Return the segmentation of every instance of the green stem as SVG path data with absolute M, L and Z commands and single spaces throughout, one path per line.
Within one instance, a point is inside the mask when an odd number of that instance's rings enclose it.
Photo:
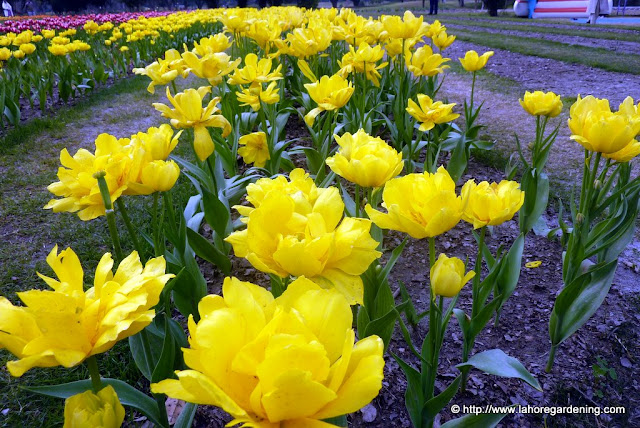
M 436 257 L 435 256 L 435 238 L 430 236 L 429 241 L 429 259 L 430 263 L 429 268 L 431 269 L 435 264 Z
M 92 355 L 86 360 L 89 372 L 91 379 L 93 392 L 96 393 L 100 391 L 103 387 L 100 375 L 96 356 Z
M 472 115 L 473 115 L 474 97 L 475 88 L 476 76 L 476 72 L 473 72 L 472 85 L 471 90 L 470 109 Z M 467 122 L 467 129 L 469 129 L 469 125 Z
M 557 345 L 552 345 L 549 356 L 547 364 L 545 369 L 546 373 L 550 373 L 552 369 L 554 363 L 556 351 L 557 349 Z
M 472 295 L 473 299 L 472 304 L 472 318 L 476 316 L 484 305 L 484 302 L 479 302 L 478 299 L 480 281 L 482 266 L 482 252 L 484 245 L 486 230 L 486 226 L 483 226 L 480 231 L 480 236 L 478 244 L 478 250 L 475 263 L 475 275 L 473 279 L 472 286 Z
M 358 218 L 360 217 L 360 186 L 357 184 L 355 184 L 355 217 Z
M 116 224 L 115 214 L 113 207 L 109 190 L 105 178 L 106 173 L 103 170 L 94 174 L 94 178 L 97 179 L 99 188 L 105 208 L 105 214 L 115 254 L 119 263 L 123 258 L 123 253 L 120 244 L 120 242 Z
M 152 221 L 153 233 L 154 251 L 154 255 L 157 256 L 162 255 L 158 253 L 160 249 L 159 246 L 159 236 L 160 226 L 157 221 L 158 205 L 159 196 L 158 192 L 154 192 L 153 195 Z
M 127 212 L 126 207 L 124 203 L 120 197 L 115 202 L 120 213 L 123 219 L 128 232 L 132 240 L 134 247 L 138 253 L 141 258 L 143 255 L 142 248 L 138 239 L 136 231 L 133 225 Z

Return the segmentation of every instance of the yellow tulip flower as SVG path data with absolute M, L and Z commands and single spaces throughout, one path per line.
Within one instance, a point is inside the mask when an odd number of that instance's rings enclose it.
M 306 61 L 300 58 L 297 62 L 298 67 L 303 75 L 310 81 L 315 83 L 318 79 L 317 78 Z
M 352 84 L 344 78 L 339 75 L 330 76 L 322 76 L 320 80 L 309 84 L 304 85 L 308 92 L 312 100 L 316 102 L 319 106 L 309 111 L 305 116 L 305 122 L 312 127 L 316 117 L 323 111 L 332 111 L 343 107 L 349 100 L 353 94 L 354 88 Z
M 519 101 L 524 110 L 528 113 L 534 116 L 539 116 L 556 117 L 561 113 L 563 105 L 560 96 L 552 92 L 535 91 L 532 93 L 526 90 L 524 97 Z
M 244 89 L 240 92 L 236 92 L 237 98 L 241 106 L 250 106 L 255 111 L 259 111 L 261 107 L 261 102 L 268 104 L 274 104 L 280 101 L 280 97 L 277 82 L 271 82 L 266 89 L 263 89 L 262 84 L 256 84 L 251 86 L 247 89 Z
M 255 132 L 250 134 L 240 137 L 238 142 L 242 147 L 238 149 L 238 154 L 243 157 L 243 161 L 247 164 L 253 163 L 256 167 L 263 167 L 270 158 L 269 148 L 268 146 L 266 134 L 263 132 Z
M 53 44 L 48 47 L 49 52 L 54 55 L 57 56 L 63 56 L 68 54 L 68 50 L 65 45 Z
M 45 39 L 50 39 L 54 37 L 55 37 L 55 30 L 51 30 L 43 29 L 41 32 L 41 33 Z
M 494 55 L 494 51 L 489 51 L 484 53 L 480 56 L 478 56 L 477 51 L 471 50 L 466 52 L 464 58 L 459 58 L 460 63 L 466 71 L 473 72 L 483 69 L 486 65 L 489 58 Z
M 614 114 L 610 109 L 608 100 L 600 99 L 590 96 L 583 98 L 579 96 L 577 100 L 571 107 L 568 124 L 572 134 L 571 138 L 579 143 L 588 150 L 605 154 L 612 154 L 618 152 L 631 144 L 640 131 L 640 115 L 630 115 L 628 109 L 624 108 Z
M 1 47 L 3 48 L 0 48 L 0 59 L 1 61 L 5 61 L 9 59 L 12 55 L 11 50 L 5 47 Z
M 288 33 L 285 40 L 273 40 L 280 53 L 290 55 L 302 59 L 314 56 L 327 49 L 331 43 L 332 39 L 332 32 L 320 25 L 311 25 L 306 28 L 295 28 L 292 32 Z
M 239 58 L 232 62 L 230 56 L 223 52 L 217 53 L 210 53 L 200 58 L 192 52 L 186 52 L 181 55 L 185 64 L 188 68 L 188 71 L 200 78 L 208 79 L 209 83 L 215 86 L 222 82 L 222 78 L 235 70 L 240 62 Z
M 451 112 L 456 103 L 444 104 L 441 101 L 435 102 L 427 95 L 423 94 L 417 94 L 419 105 L 414 102 L 413 100 L 409 99 L 406 111 L 421 124 L 419 129 L 424 132 L 432 129 L 435 125 L 449 122 L 454 120 L 461 115 Z
M 57 245 L 47 257 L 47 262 L 57 276 L 58 280 L 38 274 L 53 290 L 32 290 L 16 293 L 25 306 L 13 306 L 5 297 L 0 297 L 0 348 L 6 348 L 20 360 L 7 362 L 7 367 L 12 376 L 19 377 L 32 367 L 52 367 L 60 365 L 68 368 L 78 365 L 90 356 L 108 351 L 116 342 L 139 332 L 153 320 L 155 313 L 152 308 L 158 303 L 160 294 L 165 284 L 173 275 L 165 274 L 165 261 L 163 257 L 153 258 L 143 267 L 136 251 L 122 261 L 114 276 L 112 272 L 113 260 L 108 252 L 102 257 L 96 269 L 93 286 L 84 291 L 83 270 L 77 255 L 69 248 L 59 254 Z
M 156 85 L 164 85 L 169 83 L 177 78 L 178 74 L 178 70 L 170 70 L 165 66 L 157 62 L 153 62 L 144 68 L 134 68 L 133 71 L 135 74 L 148 76 L 151 80 L 147 88 L 149 93 L 154 94 Z
M 19 49 L 23 52 L 28 55 L 32 54 L 36 50 L 36 46 L 35 45 L 31 43 L 29 43 L 21 45 Z
M 276 69 L 272 71 L 272 59 L 266 58 L 258 59 L 257 55 L 250 53 L 244 59 L 245 67 L 236 69 L 233 74 L 229 77 L 228 84 L 239 85 L 247 84 L 252 85 L 256 83 L 266 83 L 275 81 L 283 78 L 281 71 L 282 65 L 280 64 Z
M 456 40 L 456 36 L 447 34 L 446 31 L 442 31 L 437 34 L 431 37 L 433 43 L 440 51 L 444 51 L 448 47 Z
M 384 26 L 384 30 L 388 33 L 388 37 L 398 39 L 411 39 L 419 36 L 423 22 L 423 16 L 416 18 L 412 12 L 408 10 L 404 12 L 403 19 L 396 15 L 389 16 L 383 15 L 380 19 Z
M 189 370 L 176 371 L 178 379 L 168 379 L 151 385 L 151 391 L 189 402 L 220 407 L 234 418 L 231 424 L 266 428 L 283 427 L 317 427 L 328 425 L 321 420 L 354 412 L 371 402 L 377 395 L 382 385 L 384 361 L 383 355 L 384 344 L 378 336 L 370 336 L 356 342 L 352 325 L 353 319 L 349 303 L 335 290 L 325 289 L 305 278 L 296 279 L 277 300 L 266 290 L 256 285 L 226 277 L 223 287 L 223 296 L 207 295 L 199 304 L 200 321 L 196 324 L 191 316 L 189 320 L 190 348 L 182 350 Z
M 434 22 L 430 24 L 426 23 L 424 29 L 425 29 L 424 33 L 428 38 L 432 38 L 443 32 L 446 32 L 446 27 L 442 25 L 440 21 L 439 20 L 435 20 Z
M 609 158 L 616 161 L 621 163 L 628 162 L 640 154 L 640 142 L 634 139 L 628 144 L 620 150 L 616 152 L 608 154 L 603 154 L 604 157 Z
M 470 271 L 465 274 L 465 266 L 463 261 L 455 257 L 449 258 L 442 252 L 435 263 L 430 269 L 430 276 L 432 297 L 439 296 L 452 298 L 456 296 L 468 281 L 470 281 L 475 275 L 475 271 Z
M 198 158 L 202 161 L 206 160 L 214 151 L 215 146 L 206 127 L 213 127 L 222 128 L 222 134 L 225 138 L 231 131 L 231 126 L 225 117 L 219 114 L 220 109 L 216 107 L 220 101 L 220 97 L 214 97 L 204 109 L 202 106 L 203 97 L 211 91 L 211 87 L 200 87 L 198 90 L 190 88 L 172 98 L 169 88 L 167 87 L 166 91 L 167 97 L 174 107 L 173 109 L 161 103 L 153 103 L 153 106 L 162 113 L 162 116 L 170 119 L 172 125 L 176 128 L 194 128 L 194 148 Z
M 450 67 L 442 64 L 451 60 L 448 58 L 444 58 L 439 54 L 434 54 L 432 49 L 429 45 L 424 45 L 412 53 L 408 49 L 404 55 L 407 68 L 415 77 L 424 76 L 430 77 L 445 72 L 443 71 Z
M 389 180 L 398 175 L 402 171 L 403 165 L 402 154 L 395 150 L 379 137 L 372 137 L 361 129 L 354 134 L 346 133 L 341 136 L 334 136 L 340 148 L 335 155 L 326 159 L 326 164 L 338 175 L 363 187 L 381 187 Z
M 119 428 L 123 423 L 125 416 L 125 411 L 115 391 L 111 385 L 107 385 L 95 394 L 93 391 L 89 390 L 84 392 L 70 397 L 65 400 L 64 417 L 64 428 Z
M 377 62 L 383 58 L 385 51 L 379 44 L 373 47 L 363 42 L 359 46 L 357 51 L 350 45 L 350 51 L 345 54 L 342 59 L 337 62 L 340 67 L 338 74 L 344 78 L 353 72 L 364 73 L 367 79 L 371 81 L 377 88 L 379 85 L 379 79 L 381 76 L 378 70 L 383 68 L 388 65 L 388 61 L 377 65 Z
M 164 192 L 170 190 L 175 185 L 180 173 L 180 167 L 172 160 L 167 161 L 159 160 L 155 160 L 148 163 L 142 168 L 141 177 L 141 186 L 149 189 L 138 194 L 148 194 L 159 191 Z M 129 183 L 129 188 L 134 188 L 133 184 Z
M 12 52 L 14 58 L 15 57 L 17 59 L 23 59 L 25 56 L 26 55 L 25 52 L 19 49 L 16 50 Z
M 206 54 L 223 52 L 232 46 L 232 40 L 223 33 L 219 33 L 208 37 L 204 37 L 200 39 L 199 43 L 195 40 L 194 45 L 193 52 L 197 54 L 202 57 L 208 55 Z
M 445 168 L 440 166 L 435 174 L 425 173 L 419 174 L 415 173 L 392 179 L 386 183 L 383 193 L 383 206 L 388 210 L 387 214 L 374 210 L 368 203 L 365 208 L 366 212 L 371 220 L 382 229 L 398 230 L 418 239 L 437 236 L 451 229 L 460 221 L 464 207 L 462 198 L 455 193 L 455 184 Z
M 499 183 L 489 183 L 485 180 L 477 185 L 473 179 L 466 182 L 461 190 L 462 199 L 466 201 L 466 205 L 463 212 L 462 219 L 473 225 L 474 229 L 489 225 L 493 226 L 501 224 L 512 219 L 524 203 L 525 192 L 520 190 L 520 186 L 517 182 L 504 180 Z
M 363 284 L 360 276 L 381 253 L 375 250 L 378 244 L 370 235 L 371 222 L 365 219 L 345 218 L 340 223 L 344 210 L 344 205 L 337 188 L 318 189 L 313 182 L 303 170 L 299 169 L 291 172 L 292 179 L 290 185 L 285 185 L 278 178 L 268 185 L 263 178 L 257 186 L 247 188 L 249 201 L 259 201 L 254 207 L 233 207 L 246 217 L 241 220 L 247 224 L 247 228 L 229 235 L 226 241 L 232 244 L 236 256 L 246 258 L 256 269 L 282 277 L 295 276 L 305 276 L 328 287 L 334 287 L 341 291 L 351 304 L 362 303 L 363 295 Z M 301 186 L 306 188 L 304 192 L 298 190 Z M 265 194 L 264 189 L 269 189 Z

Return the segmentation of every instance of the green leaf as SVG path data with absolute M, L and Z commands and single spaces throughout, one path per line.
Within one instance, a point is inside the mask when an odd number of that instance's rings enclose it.
M 422 426 L 422 410 L 425 404 L 420 373 L 398 356 L 392 352 L 391 354 L 403 371 L 407 380 L 407 387 L 405 393 L 405 406 L 409 414 L 411 420 L 414 427 L 418 427 Z
M 532 386 L 537 390 L 542 391 L 542 389 L 538 382 L 517 359 L 509 356 L 499 349 L 493 349 L 473 355 L 466 363 L 459 364 L 455 367 L 460 368 L 468 366 L 474 367 L 487 373 L 509 378 L 517 378 L 522 380 Z
M 500 310 L 500 309 L 508 299 L 516 288 L 520 274 L 522 261 L 522 255 L 524 247 L 524 234 L 521 233 L 514 243 L 512 245 L 509 251 L 506 255 L 500 262 L 501 265 L 499 274 L 497 278 L 497 289 L 500 295 L 500 303 L 497 309 Z
M 155 366 L 151 378 L 151 382 L 155 383 L 165 379 L 171 378 L 173 375 L 176 350 L 175 341 L 172 332 L 170 328 L 170 324 L 166 317 L 162 316 L 165 325 L 164 328 L 164 338 L 161 353 Z
M 102 378 L 102 383 L 112 386 L 116 392 L 121 403 L 127 406 L 132 407 L 142 413 L 154 423 L 159 426 L 163 426 L 156 402 L 155 400 L 124 382 L 116 379 Z M 91 380 L 82 380 L 64 384 L 34 387 L 23 387 L 28 391 L 43 395 L 65 399 L 88 390 L 92 389 Z
M 215 194 L 203 188 L 203 205 L 206 221 L 221 238 L 226 238 L 231 231 L 230 220 L 230 214 L 229 207 Z
M 549 192 L 549 179 L 545 173 L 539 173 L 538 170 L 527 170 L 523 175 L 521 188 L 525 193 L 525 200 L 523 205 L 519 212 L 519 220 L 521 232 L 526 233 L 530 231 L 547 208 Z
M 424 404 L 423 413 L 423 417 L 428 420 L 432 420 L 451 400 L 458 390 L 461 380 L 462 376 L 458 375 L 454 380 L 446 389 L 439 394 L 428 401 Z
M 553 345 L 558 345 L 578 330 L 598 309 L 606 297 L 612 283 L 617 265 L 617 259 L 610 262 L 597 265 L 589 271 L 579 276 L 566 286 L 557 297 L 550 319 L 549 326 L 550 337 Z
M 163 335 L 159 334 L 160 332 L 156 330 L 153 323 L 146 327 L 149 345 L 151 351 L 152 361 L 147 361 L 143 345 L 142 336 L 142 332 L 137 333 L 136 335 L 130 336 L 128 340 L 131 353 L 138 368 L 145 378 L 151 381 L 154 368 L 156 365 L 158 356 L 160 355 L 163 345 Z
M 231 262 L 228 256 L 221 251 L 208 240 L 198 233 L 187 227 L 187 236 L 191 247 L 199 257 L 217 266 L 225 275 L 229 275 L 231 270 Z
M 478 414 L 479 415 L 472 414 L 461 417 L 447 422 L 440 427 L 443 428 L 492 428 L 498 425 L 501 420 L 510 413 L 504 413 Z
M 348 427 L 348 423 L 347 416 L 345 415 L 335 417 L 322 420 L 329 424 L 339 427 Z
M 193 420 L 197 411 L 198 405 L 193 403 L 186 403 L 175 423 L 172 428 L 191 428 L 193 424 Z

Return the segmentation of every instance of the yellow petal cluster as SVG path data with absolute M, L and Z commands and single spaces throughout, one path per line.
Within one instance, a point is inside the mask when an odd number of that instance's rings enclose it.
M 269 148 L 268 146 L 266 134 L 263 132 L 255 132 L 250 134 L 240 137 L 238 142 L 241 147 L 238 150 L 238 155 L 242 156 L 245 163 L 249 164 L 253 163 L 257 167 L 263 167 L 270 158 Z
M 454 42 L 457 36 L 447 34 L 446 31 L 441 31 L 431 37 L 433 44 L 442 52 Z
M 160 294 L 165 284 L 173 275 L 165 274 L 165 261 L 163 257 L 153 258 L 143 267 L 136 251 L 121 261 L 115 274 L 112 273 L 113 261 L 109 253 L 104 254 L 96 269 L 93 286 L 84 291 L 83 270 L 77 255 L 69 248 L 59 253 L 56 245 L 47 258 L 47 262 L 56 275 L 57 279 L 38 274 L 52 290 L 31 290 L 17 293 L 24 306 L 13 306 L 5 297 L 0 297 L 0 348 L 5 348 L 17 357 L 18 361 L 8 361 L 7 367 L 12 376 L 19 377 L 33 367 L 76 366 L 90 356 L 108 351 L 116 342 L 139 332 L 153 320 L 155 313 L 152 308 L 158 303 Z
M 277 82 L 272 82 L 264 89 L 261 83 L 255 84 L 241 91 L 236 93 L 237 98 L 241 106 L 250 106 L 255 111 L 259 111 L 261 107 L 261 103 L 270 104 L 274 104 L 280 101 L 280 97 L 279 90 L 277 86 Z
M 381 45 L 377 45 L 373 47 L 363 41 L 356 50 L 350 45 L 349 50 L 338 63 L 340 69 L 338 73 L 343 77 L 355 72 L 365 74 L 367 79 L 370 80 L 377 88 L 379 85 L 379 80 L 381 76 L 378 71 L 388 65 L 388 62 L 377 64 L 383 57 L 385 52 Z
M 341 136 L 334 136 L 340 148 L 335 155 L 326 159 L 326 164 L 338 175 L 349 181 L 364 187 L 381 187 L 389 180 L 398 175 L 402 171 L 403 165 L 402 155 L 380 138 L 371 136 L 361 129 L 354 134 L 346 133 Z
M 125 415 L 125 411 L 115 391 L 111 385 L 108 385 L 96 393 L 90 390 L 84 392 L 70 397 L 65 400 L 64 417 L 64 428 L 118 428 L 122 425 Z
M 382 229 L 398 230 L 418 239 L 437 236 L 451 229 L 460 221 L 464 207 L 462 198 L 456 194 L 454 182 L 445 168 L 440 166 L 435 174 L 425 173 L 419 174 L 415 173 L 392 179 L 386 183 L 383 193 L 383 201 L 382 206 L 388 210 L 386 214 L 373 209 L 368 203 L 365 208 L 366 212 L 371 220 Z
M 188 51 L 181 55 L 189 72 L 193 73 L 196 77 L 207 79 L 211 85 L 215 86 L 222 82 L 223 77 L 234 71 L 240 62 L 240 57 L 234 61 L 231 61 L 231 57 L 227 54 L 223 52 L 210 52 L 200 58 L 196 53 Z
M 250 53 L 245 57 L 244 61 L 245 67 L 236 69 L 233 74 L 229 77 L 228 82 L 229 84 L 238 85 L 252 85 L 256 83 L 266 83 L 282 79 L 283 77 L 281 72 L 282 66 L 281 64 L 277 66 L 275 70 L 272 71 L 272 59 L 268 58 L 263 58 L 259 60 L 256 54 Z
M 312 100 L 316 102 L 319 106 L 309 111 L 305 116 L 305 122 L 312 127 L 316 117 L 323 111 L 332 111 L 340 108 L 347 104 L 354 92 L 354 88 L 352 84 L 340 75 L 337 74 L 332 76 L 322 76 L 320 80 L 315 82 L 304 85 L 308 92 Z
M 596 98 L 590 95 L 584 98 L 578 97 L 577 101 L 570 107 L 570 116 L 568 123 L 571 133 L 571 138 L 579 143 L 589 151 L 602 153 L 606 155 L 610 155 L 625 150 L 617 155 L 621 160 L 635 151 L 634 139 L 640 132 L 640 117 L 633 105 L 633 100 L 629 98 L 630 102 L 625 100 L 618 112 L 611 112 L 608 100 Z
M 479 71 L 485 67 L 489 58 L 494 55 L 493 51 L 486 52 L 479 56 L 477 52 L 473 50 L 468 50 L 465 54 L 464 58 L 459 58 L 460 63 L 466 71 L 473 72 Z
M 520 104 L 526 112 L 534 116 L 539 116 L 556 117 L 561 113 L 563 105 L 560 96 L 552 92 L 535 91 L 532 93 L 526 90 L 524 98 L 519 100 Z
M 165 85 L 176 79 L 178 75 L 182 75 L 182 77 L 186 77 L 184 73 L 184 64 L 177 50 L 172 49 L 165 52 L 165 60 L 160 59 L 150 64 L 144 68 L 134 68 L 133 71 L 136 74 L 148 76 L 151 80 L 147 88 L 148 92 L 155 93 L 155 85 Z
M 336 187 L 318 188 L 302 169 L 296 169 L 290 173 L 290 181 L 283 177 L 272 179 L 262 179 L 253 185 L 247 186 L 248 200 L 254 207 L 234 206 L 243 216 L 242 221 L 247 224 L 247 228 L 233 233 L 225 240 L 232 244 L 236 256 L 245 258 L 258 270 L 283 277 L 294 276 L 305 276 L 327 287 L 334 287 L 341 291 L 351 304 L 362 303 L 363 295 L 363 284 L 360 276 L 381 253 L 376 250 L 378 243 L 370 235 L 371 222 L 365 219 L 343 218 L 344 204 Z
M 442 252 L 435 263 L 430 270 L 430 277 L 432 296 L 452 297 L 456 296 L 467 282 L 475 276 L 475 271 L 470 271 L 465 274 L 465 266 L 463 261 L 455 257 L 450 258 Z
M 504 180 L 499 183 L 489 183 L 485 181 L 476 184 L 474 180 L 468 180 L 462 188 L 461 192 L 462 198 L 467 202 L 463 212 L 462 219 L 473 225 L 474 229 L 489 225 L 493 226 L 501 224 L 512 219 L 516 212 L 518 212 L 524 202 L 525 192 L 520 190 L 520 186 L 517 182 Z
M 454 120 L 460 116 L 459 114 L 451 112 L 456 103 L 445 104 L 440 101 L 434 102 L 428 95 L 422 94 L 417 94 L 419 106 L 411 99 L 408 100 L 408 106 L 405 110 L 421 124 L 419 129 L 424 132 L 432 129 L 435 125 L 449 122 Z
M 423 20 L 423 15 L 416 18 L 412 12 L 407 10 L 402 17 L 395 15 L 390 16 L 384 15 L 380 18 L 384 26 L 384 30 L 388 33 L 388 37 L 396 39 L 411 39 L 419 36 L 422 28 Z
M 190 402 L 221 407 L 233 417 L 232 425 L 263 428 L 329 426 L 321 420 L 357 411 L 375 398 L 382 386 L 384 360 L 382 356 L 384 344 L 378 336 L 370 336 L 355 343 L 352 314 L 348 301 L 336 290 L 323 288 L 306 278 L 300 278 L 291 283 L 285 292 L 276 299 L 267 291 L 259 286 L 227 277 L 223 285 L 223 296 L 209 295 L 199 303 L 200 321 L 196 324 L 191 316 L 189 320 L 190 347 L 183 350 L 185 362 L 189 369 L 176 372 L 178 380 L 170 379 L 151 385 L 152 391 Z
M 220 110 L 217 106 L 220 102 L 220 97 L 215 97 L 203 108 L 202 104 L 205 96 L 211 91 L 211 87 L 202 87 L 195 89 L 190 88 L 172 97 L 168 86 L 166 90 L 167 97 L 174 108 L 173 109 L 162 103 L 153 103 L 153 106 L 162 113 L 162 116 L 170 119 L 172 125 L 176 128 L 194 128 L 194 148 L 198 158 L 202 161 L 206 160 L 214 151 L 215 146 L 206 127 L 213 127 L 222 128 L 222 134 L 225 138 L 231 131 L 231 126 L 227 119 L 220 114 Z
M 425 45 L 417 49 L 413 54 L 409 49 L 404 54 L 407 68 L 415 77 L 423 76 L 430 77 L 442 73 L 448 66 L 443 64 L 451 60 L 448 58 L 444 58 L 439 54 L 435 54 L 430 46 Z

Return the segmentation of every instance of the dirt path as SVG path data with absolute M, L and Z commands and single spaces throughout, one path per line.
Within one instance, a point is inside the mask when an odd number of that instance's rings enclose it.
M 467 20 L 471 22 L 476 21 L 490 23 L 495 22 L 499 23 L 503 22 L 506 24 L 515 25 L 532 26 L 573 30 L 587 30 L 595 32 L 602 32 L 631 34 L 640 35 L 640 28 L 637 30 L 611 27 L 607 26 L 594 26 L 563 24 L 545 21 L 543 20 L 531 20 L 525 19 L 514 21 L 515 20 L 502 21 L 498 18 L 491 18 L 479 16 L 478 17 L 456 16 L 456 20 Z
M 445 55 L 455 60 L 463 56 L 466 51 L 472 49 L 481 53 L 492 49 L 495 53 L 488 64 L 486 70 L 496 75 L 512 80 L 521 85 L 523 90 L 535 90 L 552 91 L 564 97 L 575 97 L 579 94 L 585 96 L 590 94 L 600 98 L 608 98 L 613 106 L 617 107 L 627 95 L 636 99 L 640 98 L 640 75 L 632 75 L 621 73 L 605 71 L 600 69 L 579 64 L 571 64 L 556 60 L 525 55 L 500 49 L 489 48 L 468 42 L 457 41 L 445 51 Z
M 485 32 L 499 35 L 535 38 L 572 45 L 577 45 L 596 48 L 601 48 L 617 52 L 628 54 L 640 54 L 640 34 L 638 37 L 638 42 L 633 42 L 603 39 L 557 34 L 540 33 L 534 34 L 529 31 L 519 31 L 507 29 L 482 27 L 478 26 L 447 23 L 446 26 L 454 30 L 459 29 L 471 31 Z

